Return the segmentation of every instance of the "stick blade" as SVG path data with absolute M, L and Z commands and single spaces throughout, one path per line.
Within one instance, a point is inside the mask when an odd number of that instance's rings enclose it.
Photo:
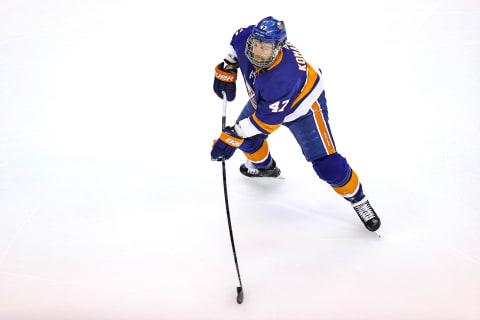
M 237 287 L 237 299 L 236 297 L 237 304 L 242 304 L 243 302 L 244 297 L 243 292 L 243 291 L 242 287 Z

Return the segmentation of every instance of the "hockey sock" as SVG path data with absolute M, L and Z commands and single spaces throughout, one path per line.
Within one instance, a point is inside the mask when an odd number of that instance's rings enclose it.
M 351 168 L 344 157 L 343 157 L 338 153 L 334 153 L 334 154 L 317 159 L 312 162 L 314 169 L 319 177 L 331 185 L 335 191 L 347 200 L 351 202 L 355 202 L 360 200 L 364 197 L 362 187 L 357 175 Z
M 270 154 L 268 144 L 266 139 L 264 139 L 263 142 L 257 144 L 256 148 L 252 148 L 249 150 L 246 148 L 241 148 L 248 160 L 250 160 L 252 164 L 259 168 L 268 168 L 272 162 L 272 158 Z
M 333 189 L 339 194 L 344 197 L 347 201 L 354 202 L 360 201 L 364 196 L 362 186 L 355 172 L 350 168 L 350 169 L 343 182 L 336 185 L 332 185 Z

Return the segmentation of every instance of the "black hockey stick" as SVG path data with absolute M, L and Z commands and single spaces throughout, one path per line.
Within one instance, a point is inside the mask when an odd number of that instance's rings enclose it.
M 225 201 L 227 218 L 228 222 L 230 238 L 232 247 L 235 264 L 239 282 L 240 286 L 237 289 L 237 296 L 236 300 L 239 305 L 243 302 L 243 288 L 239 268 L 236 252 L 234 241 L 232 228 L 229 208 L 227 190 L 226 175 L 225 158 L 226 157 L 222 156 L 222 161 L 223 181 Z M 225 91 L 222 91 L 223 97 L 223 103 L 222 126 L 222 131 L 225 127 L 226 123 L 226 110 L 227 102 L 226 95 Z

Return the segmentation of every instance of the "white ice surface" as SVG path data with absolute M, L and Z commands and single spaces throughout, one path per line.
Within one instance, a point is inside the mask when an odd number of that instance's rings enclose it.
M 302 3 L 282 1 L 203 2 L 119 1 L 63 1 L 0 1 L 0 319 L 403 319 L 480 319 L 480 147 L 480 4 L 476 1 L 319 1 Z M 228 184 L 232 219 L 245 295 L 242 306 L 235 303 L 236 274 L 229 240 L 222 188 L 221 164 L 209 161 L 210 144 L 220 133 L 222 101 L 212 93 L 213 69 L 228 50 L 232 32 L 270 15 L 284 19 L 290 40 L 311 64 L 323 69 L 332 130 L 337 147 L 358 174 L 375 209 L 382 218 L 381 239 L 363 228 L 350 206 L 316 177 L 287 128 L 282 127 L 268 139 L 272 152 L 286 179 L 254 181 L 241 176 L 237 170 L 244 157 L 239 152 L 227 162 Z M 227 123 L 232 124 L 248 97 L 239 80 L 237 99 L 228 105 Z

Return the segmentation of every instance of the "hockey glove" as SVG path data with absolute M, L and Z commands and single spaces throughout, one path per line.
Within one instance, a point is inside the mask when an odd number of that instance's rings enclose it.
M 223 62 L 216 66 L 215 72 L 215 76 L 213 88 L 218 97 L 223 98 L 222 90 L 226 92 L 226 96 L 228 101 L 232 101 L 235 99 L 236 91 L 236 86 L 235 82 L 237 78 L 237 70 L 234 65 L 226 65 L 232 68 L 224 68 L 224 63 Z
M 221 161 L 223 155 L 225 158 L 227 161 L 234 153 L 239 146 L 243 143 L 244 139 L 239 137 L 235 132 L 232 127 L 226 127 L 222 132 L 220 138 L 214 141 L 212 148 L 211 155 L 211 159 L 215 161 Z

